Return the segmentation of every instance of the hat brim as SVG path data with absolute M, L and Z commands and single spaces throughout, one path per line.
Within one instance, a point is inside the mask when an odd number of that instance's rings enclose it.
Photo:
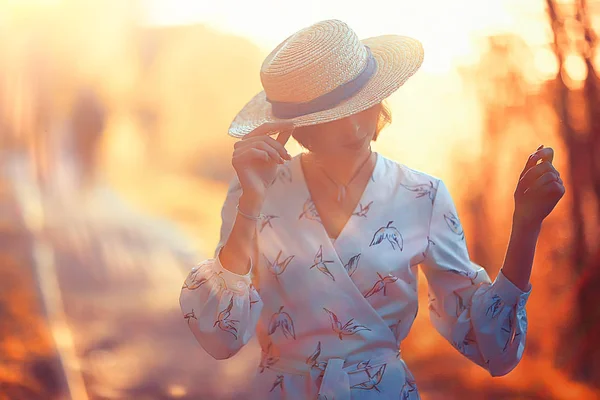
M 363 44 L 369 47 L 377 63 L 377 70 L 366 85 L 354 95 L 330 109 L 288 119 L 275 118 L 271 112 L 271 104 L 267 102 L 265 92 L 261 91 L 249 101 L 235 117 L 228 130 L 229 135 L 240 139 L 265 123 L 281 122 L 286 121 L 292 123 L 294 127 L 313 125 L 337 120 L 365 110 L 379 103 L 388 97 L 407 81 L 421 66 L 424 56 L 424 51 L 421 43 L 417 40 L 406 36 L 392 35 L 383 35 L 361 40 Z

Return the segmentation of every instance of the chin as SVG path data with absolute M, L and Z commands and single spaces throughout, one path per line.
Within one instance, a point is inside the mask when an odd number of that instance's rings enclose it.
M 368 138 L 364 138 L 364 139 L 347 144 L 338 143 L 332 144 L 329 146 L 324 146 L 320 148 L 312 150 L 312 153 L 319 155 L 351 155 L 363 152 L 368 146 Z
M 367 137 L 365 137 L 361 139 L 351 143 L 342 145 L 341 147 L 345 150 L 353 151 L 354 152 L 358 152 L 365 148 L 366 148 Z

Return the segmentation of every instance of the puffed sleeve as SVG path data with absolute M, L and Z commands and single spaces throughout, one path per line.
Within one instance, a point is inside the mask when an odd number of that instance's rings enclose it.
M 501 269 L 493 284 L 485 269 L 470 260 L 462 227 L 452 198 L 447 188 L 442 180 L 438 180 L 436 194 L 434 199 L 428 237 L 428 244 L 421 267 L 427 279 L 429 288 L 429 310 L 430 318 L 435 329 L 466 357 L 487 370 L 493 376 L 503 376 L 516 367 L 524 352 L 527 328 L 527 318 L 525 306 L 531 291 L 531 283 L 525 293 L 505 277 Z
M 250 271 L 244 275 L 235 274 L 222 266 L 219 255 L 230 233 L 236 218 L 236 205 L 242 190 L 235 177 L 230 186 L 221 212 L 222 224 L 219 243 L 213 258 L 202 261 L 190 271 L 182 287 L 179 300 L 182 313 L 193 335 L 207 353 L 216 359 L 226 359 L 237 353 L 253 337 L 263 303 L 251 280 L 253 263 L 250 259 Z

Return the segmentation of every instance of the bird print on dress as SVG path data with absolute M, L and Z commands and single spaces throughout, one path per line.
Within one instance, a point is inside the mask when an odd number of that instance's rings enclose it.
M 286 183 L 291 183 L 292 181 L 292 174 L 289 166 L 286 162 L 286 164 L 280 165 L 277 172 L 277 177 L 281 182 Z
M 386 239 L 391 245 L 394 250 L 398 247 L 402 252 L 403 248 L 403 240 L 402 236 L 399 231 L 395 227 L 391 226 L 394 221 L 389 221 L 385 227 L 382 227 L 376 231 L 369 246 L 377 245 L 381 243 Z
M 219 271 L 219 272 L 213 274 L 212 279 L 213 277 L 213 281 L 217 287 L 220 291 L 224 290 L 228 288 L 227 284 L 224 278 L 222 277 L 223 271 Z
M 371 372 L 376 367 L 368 368 L 364 370 L 368 377 L 369 378 L 365 381 L 351 386 L 351 390 L 352 389 L 373 390 L 374 388 L 377 392 L 381 392 L 377 386 L 381 381 L 385 372 L 386 366 L 388 364 L 382 364 L 373 375 Z
M 402 319 L 399 319 L 397 322 L 390 326 L 390 328 L 394 334 L 397 339 L 399 336 L 399 330 L 401 326 L 402 322 Z
M 252 300 L 252 298 L 253 286 L 251 282 L 249 286 L 250 290 L 248 291 L 249 299 L 249 308 L 252 309 L 253 304 L 257 303 L 260 301 L 258 300 Z
M 461 224 L 459 219 L 458 218 L 454 213 L 450 212 L 448 214 L 444 214 L 444 218 L 448 226 L 451 230 L 451 231 L 459 236 L 461 240 L 464 240 L 465 238 L 464 232 Z
M 432 312 L 437 315 L 438 318 L 441 318 L 441 316 L 439 312 L 437 310 L 435 305 L 433 304 L 435 303 L 437 299 L 434 297 L 432 295 L 429 291 L 428 293 L 428 309 Z
M 261 220 L 261 226 L 259 230 L 259 232 L 262 232 L 265 227 L 268 226 L 271 228 L 273 228 L 273 226 L 271 224 L 271 220 L 277 218 L 279 218 L 279 216 L 273 215 L 265 215 Z
M 310 198 L 308 199 L 307 199 L 303 206 L 303 210 L 300 215 L 298 219 L 302 219 L 303 217 L 307 219 L 316 221 L 322 224 L 322 222 L 317 210 L 315 204 L 311 198 Z
M 328 276 L 334 281 L 336 281 L 334 277 L 327 267 L 326 263 L 332 263 L 335 261 L 331 260 L 323 261 L 322 246 L 323 248 L 322 244 L 319 249 L 314 258 L 314 264 L 309 268 L 311 269 L 315 267 L 324 274 Z
M 367 214 L 373 202 L 374 201 L 371 201 L 363 207 L 362 203 L 359 203 L 359 207 L 360 209 L 359 211 L 355 211 L 352 215 L 358 216 L 361 217 L 367 217 Z
M 402 365 L 405 371 L 405 382 L 402 388 L 401 393 L 401 400 L 409 400 L 413 393 L 417 393 L 417 389 L 416 382 L 414 378 L 408 369 L 403 362 Z
M 218 290 L 223 290 L 228 288 L 225 279 L 222 277 L 223 271 L 220 271 L 215 273 L 213 272 L 211 277 L 200 276 L 200 269 L 193 269 L 188 276 L 185 281 L 182 289 L 194 290 L 198 288 L 213 278 L 213 282 L 217 287 Z
M 338 335 L 340 340 L 343 340 L 343 335 L 353 335 L 360 331 L 366 330 L 371 331 L 368 327 L 359 324 L 353 323 L 354 318 L 352 318 L 342 325 L 342 324 L 336 314 L 326 308 L 322 308 L 328 313 L 330 319 L 333 331 Z
M 424 259 L 426 259 L 427 255 L 427 254 L 429 251 L 429 247 L 432 245 L 436 245 L 436 243 L 429 237 L 431 236 L 427 236 L 428 244 L 426 248 L 426 251 L 422 253 Z
M 259 300 L 252 300 L 252 292 L 253 292 L 257 289 L 253 286 L 255 285 L 251 282 L 250 283 L 248 286 L 248 300 L 250 303 L 250 308 L 252 311 L 252 305 L 259 302 L 257 301 Z
M 267 267 L 270 272 L 275 275 L 277 281 L 279 276 L 283 273 L 289 264 L 294 257 L 294 255 L 289 256 L 282 261 L 280 259 L 282 252 L 280 250 L 275 260 L 272 263 L 263 253 L 263 257 L 265 258 Z
M 362 370 L 367 368 L 370 367 L 370 363 L 371 359 L 369 359 L 360 362 L 356 364 L 356 366 L 355 370 Z
M 271 388 L 270 391 L 271 392 L 277 387 L 279 387 L 281 391 L 284 391 L 284 376 L 282 375 L 277 375 L 276 379 Z
M 208 278 L 202 275 L 199 268 L 195 267 L 188 275 L 181 289 L 194 290 L 198 288 L 208 281 Z
M 266 368 L 269 368 L 275 364 L 279 359 L 280 358 L 272 354 L 272 343 L 271 341 L 267 347 L 266 351 L 264 350 L 261 351 L 261 358 L 259 366 L 260 370 L 260 373 L 263 373 Z
M 508 316 L 508 328 L 504 327 L 501 328 L 501 330 L 508 333 L 509 335 L 504 346 L 503 351 L 504 352 L 506 352 L 507 348 L 508 348 L 509 344 L 512 344 L 516 338 L 516 337 L 520 335 L 520 332 L 516 332 L 516 326 L 515 321 L 513 321 L 512 313 L 511 312 Z
M 192 309 L 191 312 L 185 314 L 184 317 L 185 318 L 189 326 L 190 321 L 192 318 L 197 320 L 197 318 L 195 314 L 194 309 Z
M 477 278 L 479 274 L 479 271 L 475 271 L 471 270 L 467 271 L 463 271 L 452 269 L 451 268 L 444 271 L 449 272 L 454 274 L 463 276 L 468 278 L 471 280 L 471 284 L 474 285 Z
M 278 328 L 281 328 L 281 331 L 286 338 L 290 338 L 287 336 L 291 336 L 294 340 L 296 339 L 294 326 L 293 321 L 289 314 L 283 311 L 284 306 L 281 306 L 278 312 L 274 313 L 270 320 L 268 330 L 268 335 L 274 334 Z
M 456 341 L 452 341 L 453 346 L 461 353 L 463 354 L 467 354 L 467 347 L 476 343 L 476 341 L 472 328 L 471 328 L 463 340 L 459 342 Z
M 486 316 L 488 316 L 492 318 L 496 318 L 499 314 L 503 307 L 504 303 L 500 297 L 500 296 L 496 294 L 492 296 L 492 301 L 491 305 L 487 308 L 486 312 Z
M 456 314 L 457 317 L 461 315 L 463 311 L 467 309 L 468 308 L 467 306 L 468 304 L 463 297 L 461 293 L 455 290 L 453 292 L 457 299 L 457 303 Z
M 321 352 L 321 342 L 319 341 L 315 350 L 306 360 L 306 364 L 310 366 L 311 369 L 316 368 L 322 371 L 324 371 L 327 365 L 328 364 L 324 361 L 318 361 L 318 357 L 320 356 Z
M 240 320 L 236 320 L 230 319 L 231 311 L 233 307 L 233 295 L 230 300 L 229 305 L 222 311 L 218 315 L 217 321 L 214 323 L 213 327 L 218 326 L 218 328 L 233 335 L 237 341 L 237 337 L 238 339 L 236 325 Z
M 350 260 L 344 266 L 344 268 L 347 272 L 349 276 L 352 276 L 356 270 L 360 259 L 361 253 L 359 253 L 350 258 Z
M 433 182 L 430 180 L 428 184 L 423 184 L 409 185 L 399 184 L 408 190 L 417 194 L 415 198 L 420 198 L 426 196 L 430 199 L 433 205 L 437 190 L 434 186 Z
M 379 280 L 373 285 L 371 289 L 364 294 L 364 297 L 367 298 L 373 295 L 382 291 L 384 296 L 386 296 L 386 288 L 388 284 L 398 281 L 397 277 L 390 274 L 386 276 L 382 276 L 378 271 L 377 274 L 379 276 Z

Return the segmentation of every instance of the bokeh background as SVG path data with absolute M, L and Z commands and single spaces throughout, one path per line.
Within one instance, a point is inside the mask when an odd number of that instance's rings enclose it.
M 236 112 L 260 89 L 259 67 L 270 50 L 293 32 L 323 19 L 336 18 L 345 21 L 363 38 L 391 32 L 420 38 L 426 51 L 423 68 L 389 99 L 393 120 L 373 146 L 375 150 L 410 167 L 442 178 L 450 188 L 463 223 L 471 257 L 495 277 L 503 262 L 511 226 L 513 192 L 528 155 L 542 144 L 555 150 L 554 163 L 567 187 L 566 195 L 544 223 L 536 251 L 528 311 L 529 323 L 527 347 L 521 363 L 507 376 L 494 378 L 459 354 L 433 329 L 424 306 L 401 350 L 425 399 L 600 399 L 600 0 L 495 0 L 423 1 L 373 0 L 366 2 L 335 0 L 135 1 L 121 0 L 0 0 L 0 399 L 239 399 L 260 356 L 255 340 L 228 361 L 213 361 L 192 338 L 179 309 L 178 295 L 189 268 L 212 255 L 218 240 L 220 211 L 233 170 L 230 161 L 234 140 L 225 133 Z M 426 280 L 421 275 L 420 304 L 426 304 Z M 293 155 L 301 150 L 292 140 L 286 145 Z

